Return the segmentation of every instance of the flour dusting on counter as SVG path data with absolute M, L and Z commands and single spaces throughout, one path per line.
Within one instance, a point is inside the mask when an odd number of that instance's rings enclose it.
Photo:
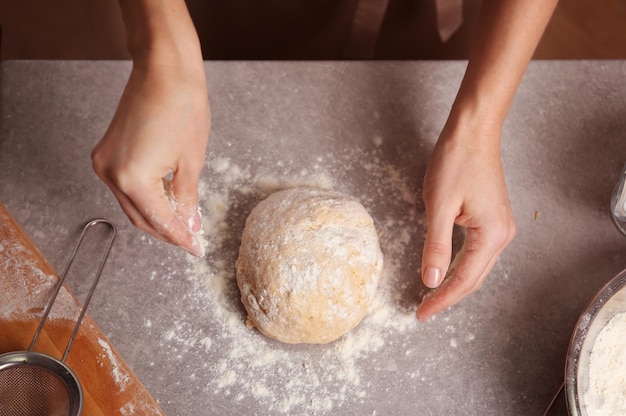
M 194 326 L 186 316 L 177 316 L 170 329 L 160 335 L 160 343 L 173 359 L 184 361 L 187 352 L 201 350 L 211 354 L 213 361 L 198 363 L 197 368 L 190 367 L 190 379 L 206 379 L 205 393 L 230 400 L 236 409 L 248 409 L 249 414 L 330 414 L 350 404 L 367 403 L 369 395 L 380 381 L 364 376 L 365 367 L 384 378 L 402 370 L 394 357 L 386 356 L 386 349 L 393 344 L 407 350 L 403 359 L 416 358 L 419 346 L 408 345 L 388 334 L 418 329 L 415 314 L 418 296 L 418 265 L 408 259 L 414 258 L 415 233 L 424 232 L 424 220 L 418 213 L 418 194 L 402 173 L 370 156 L 365 156 L 357 160 L 369 160 L 359 168 L 364 169 L 369 179 L 368 188 L 356 193 L 338 187 L 334 172 L 323 167 L 323 158 L 310 170 L 279 165 L 273 172 L 252 172 L 223 157 L 208 162 L 216 183 L 200 183 L 200 202 L 203 213 L 203 225 L 208 242 L 206 259 L 201 260 L 188 256 L 188 265 L 183 274 L 194 286 L 193 292 L 184 295 L 185 309 L 197 316 L 201 314 L 220 328 L 209 333 L 206 328 Z M 239 297 L 234 268 L 244 223 L 249 212 L 259 201 L 274 191 L 295 186 L 310 186 L 349 193 L 370 210 L 381 204 L 374 217 L 385 259 L 382 281 L 372 307 L 357 327 L 333 343 L 325 345 L 287 345 L 272 340 L 245 326 L 246 314 Z M 407 386 L 407 394 L 416 390 L 419 382 L 425 382 L 424 376 L 418 373 L 405 375 L 417 383 Z M 414 281 L 401 281 L 398 276 L 413 275 Z M 174 270 L 164 280 L 178 279 Z M 396 210 L 396 215 L 387 214 L 391 208 Z M 411 267 L 409 273 L 400 267 Z M 345 159 L 355 160 L 354 154 Z

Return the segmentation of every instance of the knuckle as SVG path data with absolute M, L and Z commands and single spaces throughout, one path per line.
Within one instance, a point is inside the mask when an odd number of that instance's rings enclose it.
M 451 254 L 451 249 L 449 245 L 444 243 L 433 241 L 427 241 L 424 246 L 424 252 L 430 254 L 430 255 L 445 256 L 449 257 Z
M 137 218 L 133 216 L 132 215 L 129 219 L 132 225 L 139 229 L 140 229 L 144 231 L 148 231 L 149 226 L 148 228 L 146 221 L 142 219 Z
M 505 220 L 497 223 L 488 230 L 487 239 L 489 241 L 497 248 L 504 248 L 512 241 L 515 236 L 517 232 L 517 228 L 515 222 L 512 220 Z
M 466 276 L 458 275 L 455 277 L 457 278 L 458 290 L 463 293 L 468 294 L 475 292 L 481 288 L 482 282 L 478 279 L 471 279 Z
M 468 283 L 468 289 L 467 293 L 474 293 L 476 292 L 482 287 L 483 281 L 479 280 L 471 282 Z
M 105 177 L 106 171 L 106 164 L 102 155 L 96 147 L 91 154 L 91 159 L 93 168 L 96 174 L 101 178 Z
M 113 184 L 123 192 L 128 195 L 128 192 L 136 187 L 134 183 L 136 177 L 129 172 L 125 170 L 120 170 L 110 169 L 107 175 L 110 179 Z

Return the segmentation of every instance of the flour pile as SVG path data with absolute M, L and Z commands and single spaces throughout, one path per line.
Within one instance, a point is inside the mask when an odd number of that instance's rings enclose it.
M 589 360 L 589 387 L 584 397 L 584 405 L 588 416 L 609 416 L 626 414 L 626 311 L 614 316 L 600 332 L 594 341 Z

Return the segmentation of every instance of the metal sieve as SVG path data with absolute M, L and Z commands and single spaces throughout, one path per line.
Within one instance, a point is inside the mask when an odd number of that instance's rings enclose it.
M 28 350 L 11 352 L 0 355 L 0 416 L 73 416 L 82 414 L 83 402 L 83 394 L 81 385 L 76 375 L 65 363 L 73 342 L 101 275 L 115 237 L 116 229 L 112 223 L 103 219 L 95 219 L 85 225 L 68 260 L 46 308 Z M 33 351 L 38 338 L 78 251 L 88 230 L 98 224 L 105 224 L 110 228 L 108 241 L 93 281 L 60 361 L 49 355 Z

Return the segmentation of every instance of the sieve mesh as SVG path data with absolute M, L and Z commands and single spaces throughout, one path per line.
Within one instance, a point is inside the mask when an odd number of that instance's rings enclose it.
M 5 416 L 70 416 L 71 401 L 68 389 L 64 380 L 54 373 L 42 367 L 23 365 L 6 368 L 0 371 L 0 415 Z

